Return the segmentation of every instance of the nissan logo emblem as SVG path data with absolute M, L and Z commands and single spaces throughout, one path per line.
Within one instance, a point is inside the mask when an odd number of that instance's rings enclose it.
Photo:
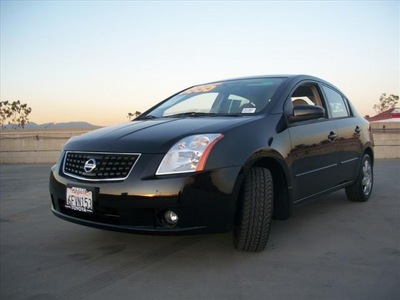
M 95 159 L 89 159 L 89 160 L 85 162 L 84 169 L 85 172 L 88 173 L 92 172 L 96 167 L 96 163 Z

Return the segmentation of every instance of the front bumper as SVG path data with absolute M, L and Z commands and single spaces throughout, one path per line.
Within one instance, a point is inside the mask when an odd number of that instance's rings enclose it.
M 121 182 L 87 182 L 63 176 L 55 166 L 50 175 L 50 190 L 53 214 L 62 219 L 79 224 L 102 229 L 127 232 L 149 234 L 172 234 L 226 232 L 232 230 L 234 222 L 240 183 L 241 182 L 240 167 L 232 167 L 193 174 L 153 177 L 144 179 L 134 175 Z M 66 185 L 85 187 L 96 190 L 95 199 L 93 203 L 93 213 L 78 212 L 65 207 L 66 191 Z M 163 219 L 164 211 L 171 210 L 178 214 L 179 220 L 176 226 L 168 226 Z

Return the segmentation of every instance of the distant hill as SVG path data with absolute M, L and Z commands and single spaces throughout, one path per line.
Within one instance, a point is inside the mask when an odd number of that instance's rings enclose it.
M 30 122 L 24 126 L 25 129 L 61 129 L 86 128 L 84 129 L 98 128 L 99 126 L 94 125 L 87 122 L 74 122 L 54 123 L 50 123 L 38 124 L 34 122 Z M 3 129 L 12 129 L 19 128 L 14 124 L 5 125 Z

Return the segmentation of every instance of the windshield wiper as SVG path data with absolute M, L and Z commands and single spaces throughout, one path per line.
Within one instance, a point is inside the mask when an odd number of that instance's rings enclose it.
M 146 116 L 142 116 L 138 118 L 134 119 L 135 120 L 145 120 L 154 119 L 158 117 L 151 115 L 144 115 Z
M 183 112 L 185 113 L 180 113 L 164 116 L 167 117 L 173 117 L 190 116 L 196 117 L 207 116 L 218 116 L 218 114 L 214 113 L 196 112 Z

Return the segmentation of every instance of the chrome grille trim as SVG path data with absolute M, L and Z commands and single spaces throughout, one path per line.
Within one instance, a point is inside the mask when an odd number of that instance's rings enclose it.
M 87 181 L 118 181 L 125 180 L 130 174 L 133 168 L 141 155 L 137 153 L 124 153 L 102 152 L 66 151 L 63 159 L 62 174 L 77 179 Z M 93 171 L 88 173 L 84 171 L 84 164 L 91 159 L 95 159 L 98 165 Z

